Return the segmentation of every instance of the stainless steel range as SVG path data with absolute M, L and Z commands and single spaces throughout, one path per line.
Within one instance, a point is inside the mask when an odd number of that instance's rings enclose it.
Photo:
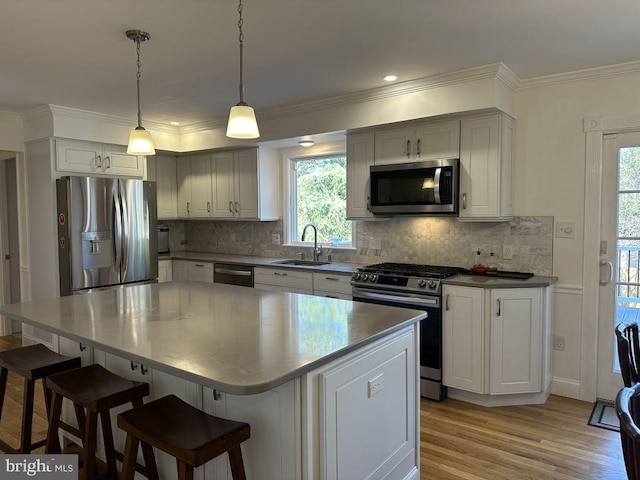
M 428 318 L 420 323 L 420 388 L 421 396 L 438 401 L 446 396 L 446 387 L 442 385 L 442 348 L 441 279 L 463 272 L 465 268 L 399 263 L 382 263 L 359 268 L 354 274 L 351 281 L 353 300 L 427 311 Z

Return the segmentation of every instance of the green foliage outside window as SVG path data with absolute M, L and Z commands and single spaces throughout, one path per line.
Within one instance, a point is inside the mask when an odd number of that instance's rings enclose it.
M 296 161 L 296 171 L 297 239 L 301 239 L 303 228 L 308 223 L 314 223 L 318 230 L 318 243 L 351 244 L 352 230 L 351 221 L 346 220 L 346 156 L 335 156 Z M 308 228 L 306 241 L 313 241 L 312 231 Z

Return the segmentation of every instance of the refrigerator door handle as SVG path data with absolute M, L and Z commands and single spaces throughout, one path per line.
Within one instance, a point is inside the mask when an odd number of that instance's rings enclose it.
M 118 188 L 114 188 L 113 191 L 114 219 L 114 236 L 115 262 L 114 267 L 117 272 L 121 272 L 122 252 L 122 243 L 120 240 L 122 237 L 122 208 L 120 196 Z M 121 276 L 119 277 L 121 282 Z
M 123 191 L 124 187 L 121 181 L 117 181 L 119 186 L 118 190 L 122 207 L 122 216 L 121 220 L 122 224 L 122 233 L 120 239 L 122 246 L 121 281 L 125 281 L 127 275 L 130 252 L 129 251 L 130 242 L 129 221 L 129 210 L 131 206 L 127 204 L 127 197 Z

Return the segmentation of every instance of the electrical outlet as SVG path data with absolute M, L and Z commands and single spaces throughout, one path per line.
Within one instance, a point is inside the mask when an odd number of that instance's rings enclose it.
M 556 222 L 556 238 L 575 238 L 575 232 L 576 226 L 575 222 Z
M 280 245 L 281 243 L 281 238 L 279 234 L 271 234 L 272 244 L 276 245 Z
M 383 389 L 383 375 L 382 373 L 368 381 L 368 398 L 372 397 Z
M 503 253 L 502 255 L 503 259 L 507 260 L 511 260 L 513 257 L 513 249 L 512 245 L 503 245 Z
M 564 351 L 565 347 L 565 337 L 563 336 L 556 336 L 558 335 L 554 336 L 554 350 L 563 351 Z

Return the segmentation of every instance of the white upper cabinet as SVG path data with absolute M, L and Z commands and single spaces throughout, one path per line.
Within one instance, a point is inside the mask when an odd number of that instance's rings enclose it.
M 346 165 L 347 187 L 347 193 L 346 206 L 348 219 L 373 219 L 374 215 L 369 211 L 370 199 L 370 186 L 369 182 L 370 168 L 374 162 L 374 133 L 363 133 L 361 134 L 353 134 L 347 135 L 347 160 Z
M 375 131 L 375 165 L 401 163 L 446 158 L 458 158 L 460 143 L 460 120 L 455 120 L 441 122 L 432 122 L 394 129 Z
M 185 218 L 189 217 L 192 210 L 192 198 L 191 175 L 191 163 L 189 157 L 179 157 L 176 162 L 176 171 L 178 194 L 178 204 L 177 208 L 179 218 Z
M 190 160 L 191 192 L 191 200 L 190 217 L 197 218 L 207 218 L 212 216 L 212 206 L 213 200 L 211 159 L 211 155 L 207 154 L 193 155 Z
M 462 119 L 461 127 L 460 174 L 460 208 L 459 219 L 471 221 L 504 221 L 512 218 L 512 165 L 515 123 L 512 118 L 504 114 L 491 114 Z
M 117 145 L 106 145 L 98 143 L 59 139 L 56 142 L 56 170 L 60 172 L 79 174 L 85 174 L 119 176 L 143 178 L 144 173 L 144 156 L 130 155 L 126 153 L 126 147 Z
M 157 212 L 159 220 L 176 219 L 178 216 L 178 212 L 176 164 L 176 158 L 171 156 L 155 155 L 157 156 L 148 158 L 149 166 L 154 165 L 155 174 L 155 178 L 157 185 Z

